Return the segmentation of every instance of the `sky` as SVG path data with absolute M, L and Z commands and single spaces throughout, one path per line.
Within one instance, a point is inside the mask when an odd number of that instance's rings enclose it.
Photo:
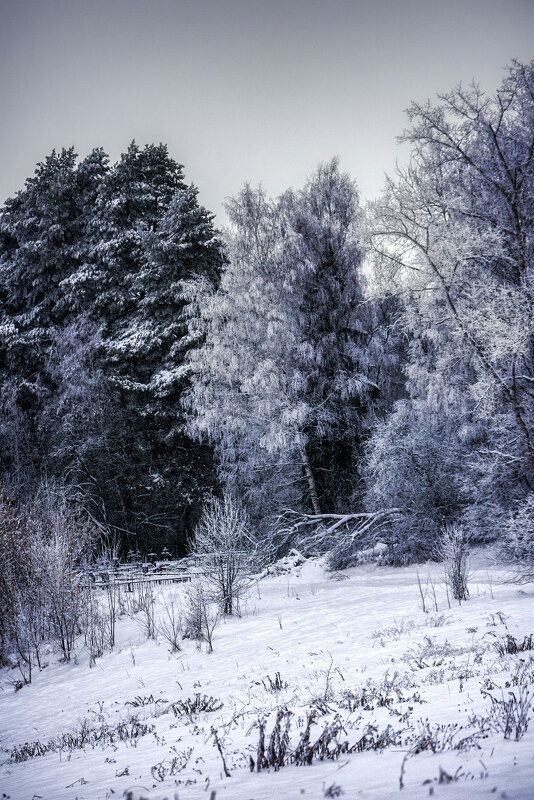
M 278 194 L 290 187 L 299 188 L 320 162 L 339 155 L 341 166 L 355 178 L 364 200 L 379 194 L 384 178 L 407 153 L 395 142 L 406 123 L 405 111 L 411 99 L 422 100 L 476 79 L 491 93 L 497 88 L 512 57 L 527 62 L 534 58 L 534 0 L 0 0 L 0 203 L 17 191 L 51 149 L 73 146 L 81 156 L 101 145 L 115 162 L 133 138 L 140 144 L 166 142 L 171 156 L 185 167 L 186 180 L 198 186 L 200 200 L 224 223 L 223 201 L 238 192 L 244 182 L 261 183 L 270 194 Z

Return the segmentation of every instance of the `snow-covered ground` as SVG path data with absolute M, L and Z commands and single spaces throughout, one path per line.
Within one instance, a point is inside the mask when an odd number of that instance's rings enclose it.
M 14 692 L 15 671 L 0 672 L 0 791 L 13 800 L 91 800 L 120 797 L 129 789 L 135 797 L 192 799 L 216 796 L 217 800 L 261 800 L 334 797 L 361 798 L 423 797 L 532 799 L 534 795 L 534 720 L 519 742 L 488 726 L 488 715 L 494 705 L 493 727 L 498 726 L 509 690 L 527 699 L 534 691 L 534 650 L 500 657 L 495 645 L 508 631 L 519 641 L 534 631 L 534 586 L 504 583 L 504 573 L 479 554 L 472 565 L 469 602 L 448 608 L 440 564 L 421 565 L 418 570 L 423 589 L 427 588 L 427 614 L 422 611 L 416 568 L 358 567 L 332 577 L 319 560 L 310 560 L 281 575 L 266 577 L 252 586 L 241 618 L 226 618 L 215 631 L 213 654 L 185 639 L 182 651 L 171 655 L 165 641 L 146 640 L 136 618 L 125 616 L 118 621 L 117 646 L 89 668 L 87 656 L 81 652 L 77 663 L 63 664 L 52 654 L 47 667 L 35 675 L 32 684 Z M 311 766 L 286 765 L 279 770 L 249 771 L 250 757 L 256 760 L 259 734 L 258 720 L 264 719 L 267 746 L 278 708 L 292 712 L 289 735 L 293 749 L 304 733 L 307 715 L 315 707 L 317 713 L 311 744 L 338 714 L 342 727 L 336 737 L 342 751 L 336 760 L 314 760 Z M 150 728 L 135 740 L 109 742 L 109 737 L 77 749 L 49 752 L 16 763 L 13 749 L 34 740 L 45 743 L 68 732 L 85 730 L 110 731 L 133 715 Z M 187 713 L 173 702 L 194 702 L 197 694 L 217 710 Z M 173 586 L 160 589 L 160 599 L 181 590 Z M 231 776 L 225 778 L 217 740 Z

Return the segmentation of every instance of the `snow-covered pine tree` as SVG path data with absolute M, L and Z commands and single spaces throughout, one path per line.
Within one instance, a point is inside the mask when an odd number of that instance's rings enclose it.
M 215 485 L 210 448 L 192 441 L 183 434 L 183 414 L 178 400 L 187 382 L 188 369 L 182 363 L 191 344 L 185 320 L 197 292 L 196 281 L 203 277 L 216 283 L 223 257 L 210 214 L 198 204 L 196 190 L 183 182 L 183 168 L 170 158 L 165 145 L 149 145 L 142 149 L 133 143 L 101 184 L 94 214 L 89 222 L 85 262 L 64 284 L 71 303 L 98 333 L 99 341 L 97 365 L 112 395 L 113 432 L 106 428 L 102 452 L 90 447 L 93 461 L 71 465 L 81 479 L 102 469 L 104 452 L 109 455 L 109 436 L 114 441 L 120 430 L 115 466 L 109 465 L 103 472 L 116 471 L 104 502 L 107 524 L 132 536 L 129 544 L 142 550 L 183 547 L 200 510 L 202 494 Z
M 180 400 L 188 386 L 191 367 L 186 363 L 187 352 L 199 342 L 194 330 L 198 296 L 209 286 L 217 286 L 223 262 L 222 246 L 213 224 L 213 215 L 199 204 L 196 187 L 177 188 L 155 230 L 146 232 L 142 237 L 144 259 L 133 285 L 139 301 L 131 313 L 123 315 L 113 341 L 114 363 L 120 361 L 123 354 L 127 355 L 127 369 L 117 380 L 121 393 L 136 412 L 136 445 L 142 448 L 144 462 L 150 465 L 145 481 L 144 512 L 151 508 L 158 526 L 165 520 L 170 520 L 174 540 L 166 543 L 183 548 L 201 511 L 203 496 L 217 485 L 212 448 L 191 438 L 185 431 L 186 415 Z M 150 533 L 151 541 L 163 540 L 156 529 Z
M 197 521 L 203 493 L 215 484 L 210 446 L 189 440 L 183 432 L 184 416 L 178 399 L 187 383 L 188 368 L 183 366 L 186 351 L 193 343 L 185 320 L 193 315 L 199 279 L 217 283 L 223 257 L 210 214 L 198 204 L 196 190 L 184 184 L 182 167 L 169 158 L 165 145 L 137 147 L 134 143 L 110 170 L 105 153 L 98 148 L 78 164 L 72 149 L 53 154 L 42 163 L 21 193 L 7 202 L 0 219 L 0 285 L 1 301 L 0 355 L 2 371 L 1 467 L 17 485 L 43 473 L 66 483 L 72 495 L 108 537 L 118 536 L 125 548 L 133 546 L 145 551 L 166 546 L 182 548 Z M 130 542 L 124 540 L 127 531 L 136 535 Z
M 64 300 L 62 282 L 79 268 L 84 236 L 84 221 L 92 211 L 96 188 L 106 170 L 105 157 L 101 151 L 95 151 L 76 167 L 76 155 L 72 149 L 53 153 L 37 166 L 34 176 L 27 181 L 25 188 L 5 203 L 0 215 L 0 358 L 2 377 L 2 470 L 16 470 L 21 481 L 23 473 L 38 472 L 46 445 L 47 430 L 40 423 L 39 416 L 55 389 L 46 371 L 47 354 L 55 334 L 69 319 L 70 309 Z
M 112 343 L 115 327 L 121 327 L 123 314 L 135 307 L 138 299 L 134 286 L 144 260 L 143 234 L 155 229 L 177 188 L 184 188 L 182 167 L 170 158 L 165 145 L 148 145 L 142 149 L 133 141 L 120 159 L 108 172 L 99 186 L 95 207 L 88 220 L 85 245 L 84 264 L 64 282 L 63 288 L 70 307 L 90 314 L 103 325 L 103 337 Z M 107 357 L 112 360 L 111 351 Z
M 318 510 L 326 503 L 329 511 L 348 503 L 358 479 L 358 457 L 364 418 L 377 391 L 374 376 L 378 365 L 372 351 L 370 307 L 363 298 L 362 256 L 359 206 L 356 188 L 335 161 L 322 165 L 300 193 L 290 192 L 275 200 L 268 200 L 262 189 L 254 190 L 247 186 L 226 207 L 232 226 L 229 236 L 229 262 L 217 292 L 206 296 L 201 304 L 205 338 L 203 346 L 192 353 L 194 380 L 189 397 L 195 431 L 217 445 L 224 480 L 231 489 L 244 493 L 255 516 L 263 518 L 287 505 Z
M 288 258 L 295 273 L 292 312 L 298 320 L 298 344 L 295 361 L 309 409 L 303 431 L 307 440 L 306 450 L 315 479 L 321 508 L 335 511 L 357 507 L 361 496 L 363 443 L 366 437 L 370 410 L 379 393 L 376 381 L 382 357 L 381 343 L 374 334 L 374 304 L 366 298 L 363 268 L 363 229 L 357 189 L 348 174 L 340 172 L 338 163 L 336 159 L 320 166 L 300 193 L 286 195 L 292 234 L 289 240 Z

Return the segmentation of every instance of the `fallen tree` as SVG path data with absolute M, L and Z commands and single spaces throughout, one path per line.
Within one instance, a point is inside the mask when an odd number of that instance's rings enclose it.
M 317 513 L 307 514 L 286 508 L 279 516 L 276 523 L 273 536 L 276 549 L 279 553 L 292 547 L 298 549 L 304 556 L 321 555 L 327 553 L 344 554 L 344 559 L 352 560 L 348 555 L 376 545 L 380 540 L 388 547 L 394 546 L 394 538 L 392 524 L 399 509 L 395 508 L 373 512 L 364 512 L 339 514 L 329 513 Z

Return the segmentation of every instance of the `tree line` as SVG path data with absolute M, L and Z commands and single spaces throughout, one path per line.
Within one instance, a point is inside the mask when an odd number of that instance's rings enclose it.
M 384 531 L 390 561 L 398 563 L 432 555 L 437 531 L 444 525 L 462 522 L 479 542 L 505 537 L 516 555 L 532 554 L 534 489 L 534 64 L 512 62 L 496 94 L 487 96 L 478 85 L 460 86 L 433 103 L 411 104 L 403 140 L 411 145 L 410 163 L 388 179 L 382 197 L 362 209 L 356 184 L 335 159 L 319 166 L 303 187 L 270 199 L 261 187 L 246 186 L 227 204 L 228 228 L 221 233 L 164 145 L 130 146 L 114 166 L 100 148 L 79 162 L 73 149 L 51 154 L 0 213 L 0 465 L 5 492 L 22 500 L 55 485 L 92 522 L 106 542 L 118 542 L 121 550 L 185 552 L 206 500 L 225 491 L 241 499 L 259 536 L 276 541 L 276 521 L 286 508 L 316 515 L 398 509 Z

